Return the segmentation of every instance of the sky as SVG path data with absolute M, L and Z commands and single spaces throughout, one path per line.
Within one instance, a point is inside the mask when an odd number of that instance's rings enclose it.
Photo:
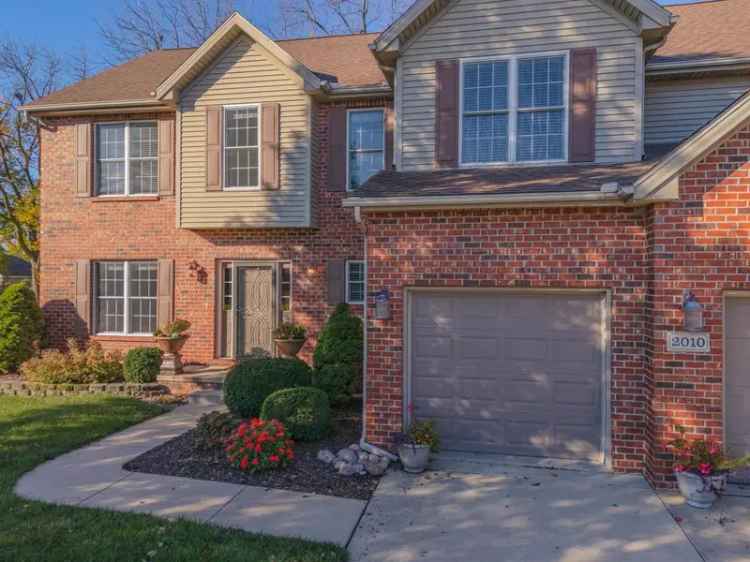
M 108 22 L 119 5 L 119 0 L 5 0 L 0 21 L 0 39 L 12 39 L 24 43 L 31 43 L 45 47 L 62 56 L 85 49 L 94 61 L 102 49 L 97 21 Z M 261 28 L 271 27 L 278 19 L 275 0 L 238 0 L 240 12 Z M 669 0 L 661 4 L 680 4 L 693 3 L 693 0 Z

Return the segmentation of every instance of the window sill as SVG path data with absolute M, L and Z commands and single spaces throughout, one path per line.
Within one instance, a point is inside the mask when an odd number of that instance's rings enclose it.
M 142 196 L 95 196 L 91 198 L 92 202 L 100 203 L 107 202 L 145 202 L 160 201 L 160 195 L 144 195 Z
M 90 339 L 96 342 L 123 342 L 144 343 L 155 342 L 156 341 L 155 337 L 143 335 L 142 336 L 134 335 L 120 335 L 112 334 L 110 335 L 93 335 Z

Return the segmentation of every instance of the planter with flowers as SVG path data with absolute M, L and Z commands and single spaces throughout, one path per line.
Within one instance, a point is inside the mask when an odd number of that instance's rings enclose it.
M 709 509 L 717 499 L 718 495 L 725 490 L 729 472 L 742 468 L 750 464 L 750 456 L 732 460 L 725 457 L 720 446 L 711 440 L 696 439 L 692 440 L 685 437 L 685 428 L 679 426 L 680 437 L 672 441 L 670 445 L 675 451 L 676 460 L 674 470 L 680 492 L 690 506 L 702 509 Z
M 432 421 L 422 421 L 420 422 L 414 422 L 405 433 L 397 434 L 394 438 L 394 442 L 397 447 L 400 461 L 405 471 L 411 473 L 420 473 L 425 470 L 429 462 L 430 454 L 439 451 L 440 440 L 436 430 Z
M 177 374 L 182 372 L 182 366 L 180 353 L 183 346 L 189 335 L 186 333 L 192 325 L 188 320 L 178 319 L 157 329 L 154 334 L 157 344 L 164 354 L 161 370 Z
M 290 323 L 283 323 L 273 331 L 274 342 L 280 354 L 287 357 L 295 357 L 303 346 L 306 340 L 306 329 L 301 325 Z

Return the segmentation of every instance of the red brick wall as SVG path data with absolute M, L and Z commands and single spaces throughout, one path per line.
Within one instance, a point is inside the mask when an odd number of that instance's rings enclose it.
M 614 464 L 620 470 L 641 469 L 644 453 L 643 436 L 646 425 L 644 397 L 643 333 L 645 324 L 644 303 L 647 281 L 645 211 L 638 209 L 571 208 L 567 209 L 545 209 L 407 212 L 371 215 L 367 217 L 368 279 L 370 293 L 387 287 L 392 294 L 392 321 L 373 321 L 369 329 L 367 396 L 367 438 L 386 447 L 393 433 L 402 429 L 403 288 L 408 287 L 456 287 L 606 289 L 612 294 L 612 409 Z
M 109 202 L 75 196 L 74 171 L 74 123 L 88 118 L 81 117 L 50 120 L 51 128 L 42 130 L 41 249 L 41 301 L 47 321 L 50 340 L 53 345 L 60 345 L 82 327 L 75 311 L 75 259 L 148 259 L 171 258 L 175 260 L 175 315 L 193 322 L 192 335 L 184 348 L 185 360 L 207 362 L 215 358 L 215 286 L 217 261 L 228 259 L 258 259 L 291 260 L 293 265 L 293 285 L 292 290 L 294 321 L 306 325 L 312 335 L 302 355 L 309 359 L 315 338 L 329 311 L 326 301 L 326 262 L 330 259 L 363 259 L 363 238 L 360 227 L 354 223 L 352 210 L 340 208 L 344 193 L 327 191 L 327 105 L 321 104 L 316 112 L 314 135 L 318 161 L 313 163 L 313 186 L 317 203 L 318 229 L 244 229 L 193 231 L 176 228 L 175 196 L 162 197 L 158 200 Z M 104 345 L 109 348 L 127 348 L 148 342 L 131 338 L 106 338 Z M 389 101 L 379 99 L 348 103 L 352 107 L 382 106 Z M 194 261 L 205 271 L 205 275 L 189 270 L 189 264 Z M 100 120 L 112 121 L 129 117 L 108 115 Z

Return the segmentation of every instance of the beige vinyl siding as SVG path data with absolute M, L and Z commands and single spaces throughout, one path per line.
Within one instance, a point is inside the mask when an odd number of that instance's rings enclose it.
M 241 37 L 229 47 L 219 59 L 181 93 L 179 118 L 181 159 L 180 172 L 180 226 L 197 229 L 230 227 L 244 228 L 265 227 L 307 227 L 310 223 L 309 183 L 310 179 L 310 151 L 309 146 L 310 124 L 310 97 L 304 93 L 301 84 L 268 55 L 263 49 L 249 39 Z M 206 191 L 206 153 L 205 107 L 211 105 L 227 105 L 275 102 L 280 103 L 281 167 L 281 189 L 277 191 Z
M 750 89 L 750 75 L 696 79 L 666 80 L 649 80 L 646 85 L 645 120 L 645 140 L 647 144 L 679 143 L 699 129 Z
M 599 162 L 634 161 L 640 145 L 640 106 L 637 93 L 637 55 L 640 51 L 640 38 L 623 18 L 589 0 L 507 0 L 500 2 L 488 0 L 460 0 L 439 17 L 407 47 L 400 64 L 402 87 L 399 112 L 401 116 L 400 142 L 402 170 L 433 168 L 435 137 L 435 61 L 444 59 L 483 58 L 570 50 L 574 48 L 593 47 L 598 48 L 598 79 L 596 157 Z

